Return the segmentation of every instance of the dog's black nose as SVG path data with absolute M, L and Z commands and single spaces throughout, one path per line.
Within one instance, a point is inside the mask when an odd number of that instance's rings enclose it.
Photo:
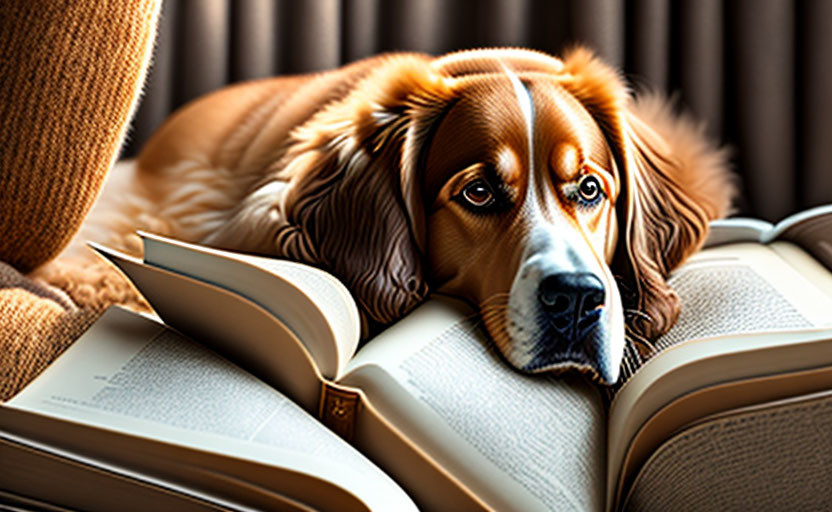
M 540 284 L 538 297 L 543 309 L 547 314 L 557 331 L 569 341 L 576 341 L 581 339 L 593 328 L 600 318 L 600 306 L 604 305 L 605 293 L 603 284 L 598 277 L 590 273 L 561 272 L 547 276 Z

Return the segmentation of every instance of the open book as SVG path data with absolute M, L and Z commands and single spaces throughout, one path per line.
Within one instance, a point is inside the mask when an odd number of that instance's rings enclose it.
M 777 241 L 789 241 L 799 246 L 819 260 L 828 268 L 832 268 L 832 223 L 829 219 L 832 214 L 832 205 L 823 205 L 791 215 L 776 224 L 753 218 L 734 218 L 712 221 L 707 245 L 712 246 L 727 243 L 754 242 L 765 244 Z
M 136 284 L 167 326 L 114 307 L 46 371 L 0 409 L 0 446 L 33 468 L 47 460 L 108 477 L 122 486 L 131 483 L 152 496 L 231 508 L 304 508 L 404 510 L 415 505 L 425 510 L 585 510 L 650 509 L 650 502 L 677 508 L 696 507 L 691 497 L 663 484 L 694 458 L 687 456 L 704 429 L 772 407 L 798 412 L 807 400 L 824 401 L 832 385 L 832 273 L 812 254 L 823 240 L 812 240 L 807 229 L 785 229 L 766 243 L 748 237 L 742 220 L 732 228 L 729 222 L 716 229 L 721 245 L 704 249 L 673 275 L 672 282 L 684 306 L 678 324 L 656 344 L 659 352 L 628 375 L 611 400 L 580 375 L 525 375 L 510 369 L 491 346 L 471 307 L 453 298 L 436 296 L 359 348 L 358 309 L 340 281 L 317 269 L 296 263 L 210 249 L 145 234 L 143 261 L 98 248 Z M 832 211 L 819 211 L 793 224 L 812 223 L 818 233 L 830 233 Z M 36 497 L 21 473 L 12 485 L 0 491 Z M 188 342 L 172 328 L 201 343 Z M 0 451 L 0 474 L 7 470 Z M 736 244 L 725 233 L 738 232 Z

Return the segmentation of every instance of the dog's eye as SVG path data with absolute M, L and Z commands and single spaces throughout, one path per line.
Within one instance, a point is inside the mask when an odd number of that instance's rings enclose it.
M 585 174 L 580 177 L 577 183 L 573 182 L 568 184 L 564 187 L 564 192 L 567 198 L 576 203 L 581 208 L 591 208 L 598 204 L 605 196 L 603 186 L 599 178 L 592 174 Z
M 597 177 L 588 173 L 587 175 L 582 176 L 578 184 L 578 191 L 582 200 L 588 203 L 594 203 L 599 197 L 602 191 L 602 187 Z
M 491 205 L 494 201 L 494 195 L 489 185 L 484 180 L 476 180 L 465 187 L 462 191 L 462 197 L 471 205 L 478 208 L 482 208 Z

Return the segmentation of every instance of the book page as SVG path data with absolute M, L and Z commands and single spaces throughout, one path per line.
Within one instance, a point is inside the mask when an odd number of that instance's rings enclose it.
M 832 205 L 826 205 L 804 211 L 786 218 L 775 227 L 765 241 L 781 241 L 792 242 L 807 251 L 824 265 L 828 269 L 832 270 Z
M 604 407 L 597 389 L 580 375 L 570 373 L 563 376 L 521 374 L 511 368 L 490 345 L 486 335 L 464 308 L 434 299 L 362 348 L 343 382 L 361 386 L 371 403 L 441 466 L 487 504 L 498 510 L 596 510 L 602 507 L 604 491 L 605 429 Z
M 616 396 L 610 408 L 608 427 L 608 499 L 615 500 L 616 490 L 621 491 L 620 471 L 634 437 L 650 418 L 666 405 L 678 398 L 710 386 L 771 375 L 776 375 L 832 366 L 832 327 L 721 336 L 675 345 L 647 363 Z
M 774 225 L 766 221 L 760 219 L 740 217 L 734 217 L 732 218 L 715 220 L 710 222 L 708 235 L 704 245 L 705 248 L 731 243 L 754 242 L 760 242 L 774 229 Z
M 780 241 L 776 241 L 767 245 L 776 253 L 830 299 L 832 299 L 832 271 L 821 263 L 806 251 L 795 244 L 790 242 Z
M 703 250 L 675 273 L 669 282 L 680 295 L 682 310 L 677 324 L 655 344 L 662 351 L 654 356 L 621 387 L 611 405 L 609 416 L 609 484 L 614 486 L 618 480 L 617 473 L 631 439 L 649 417 L 673 399 L 700 388 L 735 379 L 746 378 L 784 371 L 792 371 L 829 363 L 823 344 L 830 338 L 832 299 L 770 247 L 760 244 L 735 244 Z
M 401 501 L 403 493 L 390 479 L 362 455 L 281 394 L 221 357 L 159 324 L 122 309 L 110 308 L 101 319 L 41 375 L 5 405 L 64 419 L 203 450 L 285 467 L 333 482 L 354 492 L 377 495 L 393 502 Z
M 116 265 L 140 291 L 164 322 L 239 365 L 285 395 L 311 413 L 317 410 L 322 380 L 316 363 L 303 343 L 276 317 L 255 303 L 226 289 L 145 263 L 139 260 L 97 246 L 98 251 Z
M 672 274 L 667 282 L 680 297 L 681 311 L 676 323 L 667 333 L 653 343 L 655 350 L 660 352 L 680 342 L 723 335 L 796 329 L 825 325 L 831 321 L 825 310 L 832 302 L 832 274 L 823 268 L 806 253 L 792 244 L 778 242 L 769 245 L 757 244 L 733 244 L 702 250 Z M 625 362 L 616 388 L 620 389 L 638 370 L 646 360 L 636 352 L 631 350 Z
M 769 244 L 732 244 L 703 250 L 674 272 L 667 283 L 679 294 L 681 307 L 680 316 L 670 331 L 653 343 L 659 352 L 680 342 L 723 335 L 796 329 L 828 325 L 832 320 L 826 311 L 832 304 L 832 273 L 805 251 L 794 244 L 780 241 Z M 633 376 L 644 363 L 643 357 L 634 352 L 622 369 L 619 388 Z
M 656 413 L 642 426 L 628 450 L 621 472 L 620 480 L 622 489 L 629 489 L 636 472 L 661 444 L 671 438 L 675 433 L 687 428 L 709 416 L 742 407 L 832 389 L 832 366 L 751 378 L 723 383 L 693 391 L 673 401 Z
M 832 319 L 828 314 L 832 300 L 770 248 L 760 244 L 733 244 L 700 252 L 674 273 L 667 283 L 680 295 L 681 313 L 677 322 L 656 344 L 660 350 L 683 341 L 733 333 L 761 332 L 832 325 Z
M 237 293 L 264 308 L 285 324 L 305 345 L 315 360 L 322 375 L 331 379 L 337 378 L 355 352 L 360 338 L 360 317 L 355 303 L 346 287 L 332 275 L 314 267 L 291 261 L 219 250 L 142 233 L 145 262 Z

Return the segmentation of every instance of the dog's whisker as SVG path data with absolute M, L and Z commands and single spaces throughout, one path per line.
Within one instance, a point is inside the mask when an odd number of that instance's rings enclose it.
M 510 297 L 510 293 L 504 292 L 499 292 L 491 295 L 484 300 L 480 304 L 481 309 L 496 303 L 497 304 L 503 303 L 507 304 Z
M 626 317 L 638 317 L 648 322 L 652 323 L 653 321 L 652 317 L 648 314 L 640 310 L 636 309 L 625 308 L 624 313 Z
M 493 306 L 486 309 L 480 311 L 480 316 L 485 319 L 491 319 L 489 318 L 500 316 L 505 317 L 505 312 L 509 309 L 504 306 Z

